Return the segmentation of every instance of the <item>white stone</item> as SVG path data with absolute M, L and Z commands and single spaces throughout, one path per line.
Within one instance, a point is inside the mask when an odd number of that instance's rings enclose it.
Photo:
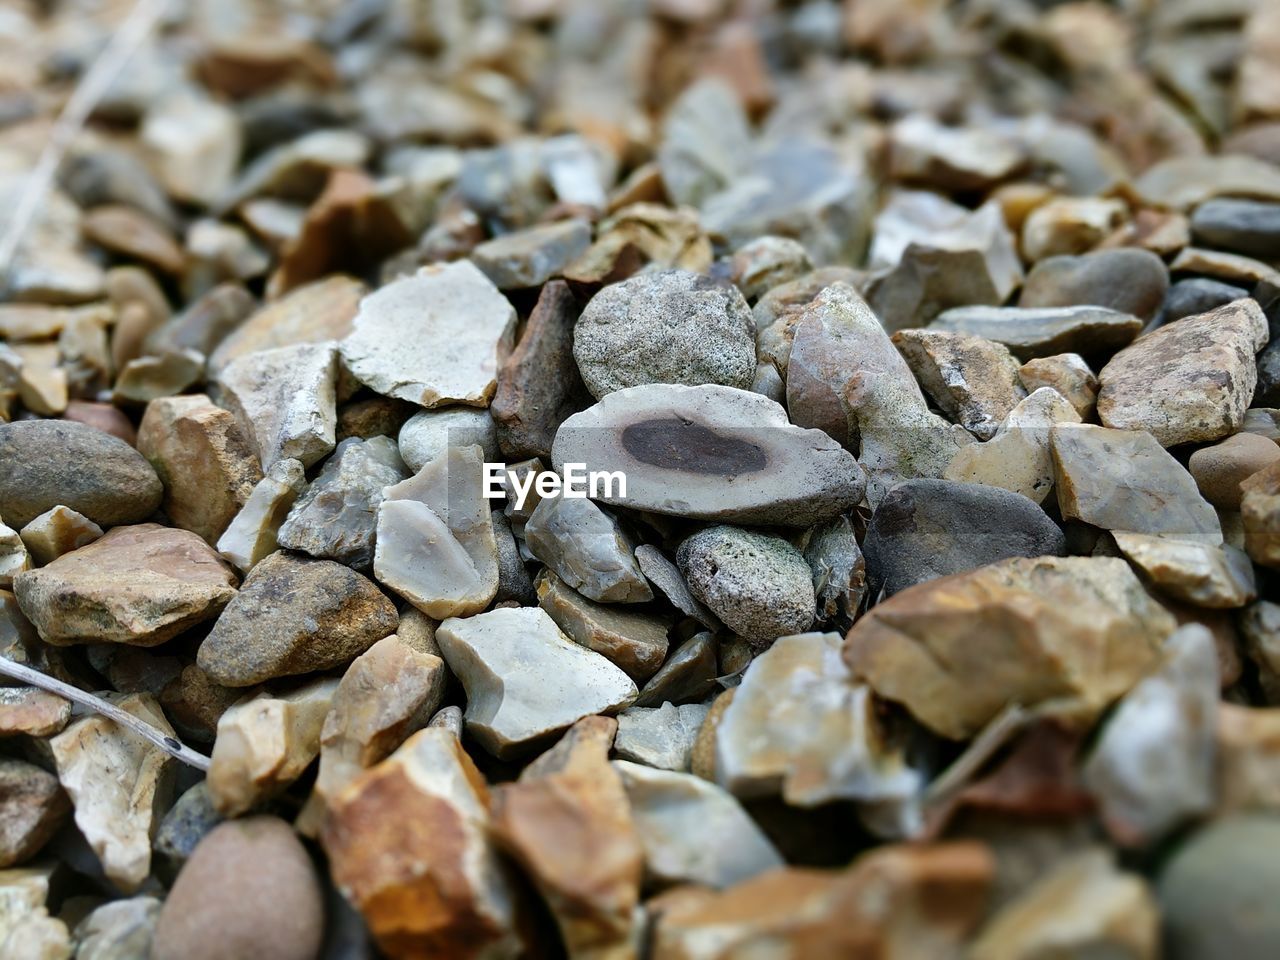
M 231 108 L 184 91 L 166 97 L 151 108 L 144 120 L 140 135 L 142 143 L 153 161 L 153 168 L 170 195 L 179 200 L 210 206 L 229 188 L 240 159 L 242 140 L 239 118 Z
M 450 447 L 481 445 L 485 461 L 496 462 L 500 459 L 494 422 L 487 409 L 459 406 L 422 411 L 409 418 L 400 430 L 397 441 L 401 458 L 415 472 L 440 456 Z
M 689 771 L 692 748 L 710 705 L 697 703 L 677 705 L 667 702 L 656 708 L 630 707 L 618 715 L 618 729 L 614 744 L 614 750 L 618 757 L 657 768 L 683 772 Z
M 14 576 L 31 568 L 30 557 L 26 546 L 18 532 L 0 522 L 0 588 L 11 588 Z
M 277 549 L 277 533 L 287 516 L 295 501 L 307 487 L 305 469 L 300 461 L 290 458 L 276 460 L 267 471 L 263 479 L 256 484 L 249 497 L 217 542 L 217 551 L 229 562 L 244 574 L 259 561 Z

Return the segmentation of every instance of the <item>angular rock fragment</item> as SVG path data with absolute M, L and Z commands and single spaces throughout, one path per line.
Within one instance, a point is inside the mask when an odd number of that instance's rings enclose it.
M 498 460 L 498 449 L 494 422 L 486 410 L 462 406 L 451 406 L 417 412 L 402 424 L 397 439 L 400 455 L 412 471 L 419 471 L 427 464 L 443 455 L 451 447 L 480 446 L 487 461 Z
M 561 579 L 549 570 L 539 578 L 537 586 L 538 605 L 547 612 L 565 634 L 575 642 L 604 656 L 639 683 L 649 678 L 661 665 L 667 654 L 669 622 L 651 615 L 593 602 L 572 589 Z
M 154 838 L 153 847 L 156 854 L 173 866 L 179 868 L 186 863 L 198 845 L 224 818 L 214 810 L 206 779 L 202 780 L 179 796 L 161 822 Z
M 945 415 L 983 440 L 990 439 L 1010 412 L 1026 395 L 1018 377 L 1018 365 L 1007 348 L 999 344 L 968 335 L 925 330 L 905 330 L 894 334 L 893 343 L 903 355 L 917 380 Z
M 665 188 L 677 203 L 696 206 L 718 191 L 727 187 L 744 171 L 751 144 L 748 122 L 740 100 L 729 85 L 719 80 L 707 79 L 689 87 L 671 106 L 665 117 L 662 143 L 658 151 L 658 163 Z
M 412 477 L 386 489 L 378 513 L 374 566 L 375 577 L 432 618 L 467 616 L 484 610 L 496 595 L 499 584 L 498 552 L 489 505 L 484 492 L 482 453 L 478 446 L 452 447 Z
M 236 594 L 236 574 L 201 540 L 189 532 L 150 524 L 114 528 L 99 540 L 61 557 L 42 568 L 18 575 L 13 586 L 20 605 L 46 642 L 56 644 L 102 642 L 154 646 L 219 613 Z
M 1276 753 L 1280 735 L 1280 712 L 1274 708 L 1258 708 L 1241 706 L 1224 701 L 1218 704 L 1215 743 L 1215 769 L 1217 790 L 1215 814 L 1252 810 L 1275 810 L 1280 800 L 1280 756 Z
M 520 952 L 517 891 L 490 841 L 490 798 L 484 780 L 456 738 L 446 729 L 430 728 L 416 733 L 389 758 L 356 779 L 337 797 L 321 838 L 336 886 L 361 913 L 382 950 L 393 956 L 471 956 L 516 957 Z
M 1068 307 L 1087 304 L 1133 315 L 1149 323 L 1160 310 L 1169 287 L 1168 271 L 1159 257 L 1147 250 L 1122 248 L 1113 250 L 1102 250 L 1077 256 L 1061 255 L 1040 260 L 1028 274 L 1017 303 L 1020 308 Z
M 502 758 L 517 756 L 587 715 L 617 711 L 634 701 L 638 691 L 630 679 L 604 657 L 570 641 L 559 630 L 552 619 L 540 608 L 503 608 L 463 619 L 452 618 L 443 622 L 436 635 L 445 660 L 467 691 L 466 719 L 468 730 L 486 750 Z
M 803 554 L 812 571 L 818 622 L 848 625 L 855 619 L 866 597 L 867 588 L 865 559 L 856 539 L 851 522 L 847 517 L 838 517 L 812 528 Z
M 18 378 L 18 394 L 23 406 L 31 412 L 44 416 L 57 416 L 64 411 L 68 403 L 69 392 L 68 369 L 61 365 L 62 356 L 58 345 L 53 343 L 33 344 L 19 344 L 12 348 L 21 360 Z
M 264 692 L 244 700 L 227 710 L 219 720 L 207 781 L 213 808 L 223 817 L 239 817 L 290 786 L 306 769 L 319 753 L 322 727 L 338 686 L 338 680 L 315 680 L 286 694 L 274 695 Z
M 697 703 L 676 706 L 668 702 L 657 708 L 631 707 L 618 714 L 618 732 L 614 742 L 614 752 L 618 758 L 660 769 L 681 772 L 689 772 L 692 747 L 708 711 L 709 705 Z
M 636 707 L 655 707 L 667 702 L 678 704 L 701 701 L 716 689 L 716 678 L 718 674 L 717 647 L 713 634 L 701 631 L 671 653 L 661 668 L 645 684 L 635 702 Z
M 81 514 L 64 506 L 59 505 L 43 513 L 21 528 L 20 537 L 37 566 L 47 565 L 60 556 L 93 542 L 103 535 L 102 528 Z
M 352 333 L 341 342 L 342 359 L 357 379 L 377 392 L 432 408 L 454 402 L 483 407 L 495 393 L 497 369 L 511 348 L 516 319 L 515 310 L 491 282 L 472 263 L 464 262 L 421 268 L 415 275 L 398 279 L 362 299 Z
M 145 404 L 160 398 L 176 396 L 201 380 L 205 363 L 204 355 L 189 349 L 130 360 L 120 371 L 112 388 L 112 401 L 122 406 Z
M 307 468 L 329 453 L 335 445 L 336 418 L 335 382 L 337 367 L 336 351 L 332 342 L 275 348 L 245 355 L 229 363 L 218 375 L 223 400 L 237 415 L 256 440 L 262 470 L 267 471 L 278 459 L 298 459 Z
M 132 898 L 110 901 L 96 908 L 74 927 L 74 937 L 77 943 L 77 955 L 80 960 L 123 960 L 131 956 L 138 957 L 147 956 L 151 948 L 155 928 L 161 909 L 161 901 L 151 896 L 137 896 Z
M 71 719 L 71 703 L 59 696 L 34 687 L 0 687 L 0 738 L 22 734 L 34 737 L 47 737 L 61 732 Z
M 603 603 L 636 603 L 652 600 L 653 593 L 640 571 L 634 556 L 635 545 L 619 526 L 616 520 L 588 499 L 562 496 L 542 499 L 525 525 L 524 538 L 531 553 L 545 564 L 571 587 L 590 599 Z
M 1250 404 L 1257 379 L 1254 356 L 1268 341 L 1267 321 L 1256 301 L 1244 299 L 1207 313 L 1164 325 L 1115 355 L 1099 374 L 1098 416 L 1105 426 L 1129 430 L 1147 430 L 1165 447 L 1185 443 L 1214 441 L 1237 431 Z
M 798 278 L 812 270 L 813 265 L 803 245 L 788 237 L 767 235 L 751 241 L 736 250 L 731 261 L 731 278 L 749 301 L 754 301 L 771 288 Z
M 210 402 L 206 395 L 160 398 L 149 403 L 138 431 L 137 448 L 151 462 L 166 489 L 162 507 L 174 525 L 193 532 L 213 545 L 263 477 L 257 450 L 234 415 Z
M 729 887 L 784 864 L 775 847 L 731 795 L 716 785 L 690 774 L 654 769 L 620 759 L 611 764 L 622 778 L 645 857 L 646 877 L 661 883 L 692 882 L 718 888 Z
M 175 760 L 135 733 L 102 716 L 94 715 L 81 718 L 48 742 L 59 778 L 74 805 L 76 825 L 94 850 L 108 878 L 127 893 L 134 890 L 149 876 L 151 861 L 151 835 L 157 820 L 171 799 Z M 153 697 L 147 694 L 111 695 L 107 698 L 124 710 L 170 736 L 174 733 Z
M 1091 197 L 1058 197 L 1038 206 L 1028 216 L 1023 225 L 1021 240 L 1022 253 L 1031 261 L 1039 261 L 1056 255 L 1079 254 L 1091 249 L 1125 219 L 1128 210 L 1123 202 L 1113 198 Z
M 554 223 L 538 225 L 498 236 L 475 247 L 470 256 L 472 263 L 501 290 L 539 287 L 553 277 L 561 275 L 567 266 L 585 252 L 591 241 L 591 226 L 583 220 L 571 219 Z
M 277 552 L 257 564 L 201 645 L 196 662 L 214 682 L 231 687 L 247 687 L 276 678 L 321 671 L 345 665 L 383 637 L 395 632 L 397 621 L 395 607 L 368 578 L 340 564 Z
M 72 808 L 56 777 L 38 767 L 20 760 L 7 758 L 0 761 L 0 868 L 8 868 L 27 861 L 37 854 L 59 829 Z
M 367 440 L 348 438 L 340 443 L 306 491 L 299 496 L 276 535 L 279 546 L 318 558 L 330 559 L 357 569 L 367 569 L 372 563 L 377 512 L 385 488 L 405 479 L 408 474 L 393 441 L 385 436 Z
M 218 539 L 216 546 L 221 556 L 243 573 L 247 572 L 260 561 L 278 549 L 277 533 L 297 498 L 307 487 L 304 467 L 299 460 L 284 458 L 276 461 L 266 472 L 264 477 L 256 484 L 241 508 Z
M 719 619 L 691 594 L 678 566 L 670 560 L 656 547 L 650 544 L 639 544 L 633 552 L 641 573 L 674 608 L 685 616 L 694 618 L 710 629 L 719 629 Z
M 166 227 L 141 211 L 124 205 L 108 204 L 96 207 L 87 213 L 82 224 L 82 229 L 87 240 L 127 259 L 141 261 L 166 273 L 174 274 L 182 271 L 185 257 L 182 250 Z
M 1113 536 L 1120 551 L 1158 590 L 1176 600 L 1201 607 L 1223 609 L 1242 607 L 1258 595 L 1252 567 L 1243 551 L 1229 545 L 1219 546 L 1145 534 L 1116 531 Z
M 7 588 L 12 586 L 14 578 L 19 574 L 30 569 L 32 565 L 28 550 L 18 532 L 0 522 L 0 587 Z
M 1264 262 L 1240 255 L 1194 247 L 1185 247 L 1168 266 L 1173 274 L 1199 274 L 1233 285 L 1249 287 L 1260 282 L 1280 283 L 1280 275 L 1275 268 Z
M 176 199 L 207 206 L 215 202 L 230 186 L 240 155 L 242 140 L 241 125 L 235 112 L 226 106 L 187 91 L 176 91 L 154 104 L 147 112 L 140 135 L 157 176 L 169 194 Z
M 1240 507 L 1246 551 L 1254 562 L 1266 566 L 1280 565 L 1280 465 L 1273 464 L 1241 482 L 1242 498 Z
M 891 128 L 889 169 L 895 179 L 912 182 L 921 182 L 951 190 L 985 191 L 1015 173 L 1027 161 L 1024 151 L 1016 142 L 993 131 L 975 127 L 949 127 L 924 114 L 913 114 L 896 122 Z
M 1108 354 L 1131 343 L 1143 329 L 1141 318 L 1100 307 L 1088 306 L 1040 307 L 953 307 L 940 315 L 930 325 L 931 330 L 965 333 L 1004 344 L 1020 359 L 1025 361 L 1066 352 L 1080 353 L 1086 356 Z
M 863 497 L 863 474 L 853 457 L 821 432 L 791 427 L 783 407 L 759 395 L 722 386 L 648 385 L 617 392 L 564 422 L 557 433 L 552 455 L 558 470 L 568 462 L 584 464 L 587 471 L 621 471 L 626 478 L 626 497 L 614 490 L 597 497 L 601 502 L 695 519 L 804 526 L 846 511 Z
M 1019 377 L 1029 395 L 1044 387 L 1053 388 L 1072 405 L 1081 419 L 1089 418 L 1095 408 L 1099 385 L 1096 377 L 1088 365 L 1079 354 L 1067 353 L 1029 360 L 1019 368 Z
M 1113 558 L 1070 558 L 1010 559 L 970 572 L 918 585 L 869 610 L 846 636 L 844 656 L 855 677 L 866 680 L 878 695 L 903 703 L 923 724 L 952 740 L 972 737 L 1010 702 L 1028 706 L 1065 697 L 1089 713 L 1098 713 L 1145 675 L 1157 663 L 1161 644 L 1174 628 L 1173 617 L 1147 595 L 1125 561 Z

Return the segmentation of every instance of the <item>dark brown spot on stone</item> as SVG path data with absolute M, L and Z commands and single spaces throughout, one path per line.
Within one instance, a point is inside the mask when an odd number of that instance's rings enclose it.
M 761 471 L 767 467 L 768 459 L 763 449 L 750 441 L 716 432 L 703 425 L 681 417 L 671 417 L 643 421 L 629 425 L 622 432 L 621 445 L 636 460 L 656 467 L 706 475 L 733 476 Z

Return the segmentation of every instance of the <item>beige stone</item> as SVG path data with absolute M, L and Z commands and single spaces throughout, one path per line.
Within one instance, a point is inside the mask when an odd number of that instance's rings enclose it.
M 1241 511 L 1246 551 L 1255 563 L 1272 567 L 1280 565 L 1280 463 L 1276 463 L 1253 475 L 1241 483 L 1242 496 Z
M 603 655 L 639 683 L 651 677 L 663 663 L 667 652 L 669 622 L 652 614 L 636 612 L 617 605 L 600 604 L 586 598 L 571 588 L 553 573 L 547 571 L 539 577 L 537 584 L 539 605 L 545 610 L 568 637 L 580 645 Z
M 28 549 L 18 532 L 0 522 L 0 588 L 7 588 L 12 586 L 14 578 L 19 574 L 30 569 L 32 565 Z
M 1028 216 L 1023 225 L 1021 243 L 1023 255 L 1030 261 L 1037 261 L 1053 255 L 1083 253 L 1097 244 L 1126 219 L 1127 209 L 1121 200 L 1097 197 L 1059 197 L 1036 207 Z
M 1175 600 L 1201 607 L 1224 609 L 1241 607 L 1256 597 L 1258 591 L 1249 557 L 1231 545 L 1220 546 L 1156 536 L 1116 531 L 1113 537 L 1121 553 L 1161 592 Z
M 298 459 L 278 459 L 257 483 L 215 544 L 220 555 L 243 573 L 249 572 L 259 561 L 277 550 L 277 534 L 295 501 L 307 487 L 304 467 Z
M 61 732 L 70 721 L 72 712 L 70 701 L 36 687 L 0 687 L 0 737 L 23 735 L 35 737 L 47 737 Z
M 42 416 L 57 416 L 65 410 L 69 400 L 67 371 L 61 366 L 61 354 L 57 343 L 29 343 L 25 344 L 15 344 L 12 348 L 21 360 L 18 387 L 19 400 L 26 409 Z
M 1243 497 L 1242 482 L 1280 459 L 1280 446 L 1270 439 L 1256 434 L 1241 432 L 1212 445 L 1196 450 L 1189 459 L 1188 467 L 1202 494 L 1213 505 L 1225 510 L 1239 510 Z
M 1019 369 L 1019 376 L 1023 385 L 1030 394 L 1046 386 L 1054 389 L 1072 405 L 1082 420 L 1089 418 L 1095 409 L 1099 383 L 1086 361 L 1077 353 L 1065 353 L 1028 360 Z
M 1006 346 L 988 340 L 959 333 L 922 330 L 904 330 L 894 334 L 893 343 L 903 355 L 916 379 L 947 417 L 963 426 L 982 440 L 990 439 L 1011 411 L 1027 395 L 1018 378 L 1018 364 Z
M 104 534 L 101 527 L 81 514 L 67 507 L 60 505 L 47 510 L 24 526 L 19 533 L 36 565 L 44 566 L 61 556 L 95 541 Z

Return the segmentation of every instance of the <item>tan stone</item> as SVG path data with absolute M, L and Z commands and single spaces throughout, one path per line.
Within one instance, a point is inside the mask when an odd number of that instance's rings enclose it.
M 102 528 L 81 514 L 67 507 L 59 505 L 48 510 L 25 525 L 20 532 L 21 537 L 37 566 L 47 565 L 60 556 L 92 543 L 103 535 Z
M 16 576 L 30 569 L 32 565 L 28 549 L 21 538 L 20 533 L 0 522 L 0 588 L 11 587 Z
M 142 405 L 159 398 L 176 396 L 204 378 L 205 355 L 194 349 L 168 350 L 163 353 L 129 360 L 120 371 L 112 388 L 112 401 L 122 406 Z
M 907 362 L 916 379 L 947 417 L 963 426 L 982 440 L 990 439 L 1011 411 L 1027 395 L 1018 378 L 1018 364 L 1006 346 L 962 333 L 921 330 L 903 330 L 894 334 L 892 341 Z
M 47 643 L 59 644 L 102 642 L 154 646 L 217 614 L 236 594 L 234 572 L 201 540 L 192 533 L 153 524 L 117 527 L 95 542 L 60 557 L 47 566 L 19 575 L 13 589 L 23 610 Z
M 127 259 L 142 261 L 166 273 L 175 274 L 182 270 L 185 258 L 182 249 L 167 228 L 152 217 L 138 209 L 120 204 L 106 204 L 86 212 L 81 226 L 87 239 Z
M 1253 708 L 1223 701 L 1217 710 L 1216 752 L 1217 812 L 1224 813 L 1242 810 L 1280 810 L 1280 708 Z
M 1147 595 L 1125 562 L 1114 558 L 1067 558 L 1010 559 L 967 573 L 936 580 L 905 590 L 867 612 L 847 635 L 844 655 L 855 677 L 864 678 L 880 696 L 903 703 L 921 722 L 943 736 L 955 739 L 971 738 L 1009 702 L 1028 706 L 1066 698 L 1095 715 L 1130 688 L 1157 662 L 1161 643 L 1174 630 L 1174 618 Z
M 648 613 L 636 612 L 621 606 L 597 603 L 581 595 L 548 570 L 538 577 L 537 585 L 539 605 L 548 612 L 559 628 L 575 642 L 606 657 L 639 683 L 653 675 L 662 664 L 667 654 L 670 622 Z
M 1023 255 L 1030 261 L 1037 261 L 1053 255 L 1083 253 L 1099 243 L 1126 218 L 1127 208 L 1121 200 L 1096 197 L 1062 197 L 1048 201 L 1031 211 L 1023 225 L 1021 241 Z
M 1116 531 L 1113 536 L 1121 553 L 1161 592 L 1176 600 L 1202 607 L 1222 609 L 1241 607 L 1256 597 L 1257 589 L 1252 567 L 1247 556 L 1229 544 L 1220 546 L 1156 536 Z
M 1099 386 L 1097 378 L 1083 358 L 1077 353 L 1065 353 L 1028 360 L 1019 369 L 1019 377 L 1029 394 L 1043 387 L 1051 387 L 1072 404 L 1082 420 L 1089 418 L 1095 407 Z
M 1246 550 L 1253 562 L 1270 567 L 1280 566 L 1280 461 L 1245 479 L 1241 484 L 1242 495 L 1241 510 Z
M 22 361 L 19 373 L 18 392 L 22 405 L 31 412 L 44 416 L 57 416 L 66 409 L 69 398 L 69 389 L 67 371 L 61 365 L 61 354 L 57 343 L 14 344 L 12 349 Z
M 70 721 L 72 710 L 70 701 L 36 687 L 0 687 L 0 738 L 19 734 L 35 737 L 47 737 L 61 732 Z
M 277 550 L 277 535 L 294 503 L 307 487 L 305 469 L 299 460 L 288 458 L 277 460 L 257 483 L 219 538 L 216 545 L 220 555 L 243 573 L 248 572 L 261 560 Z
M 31 860 L 60 828 L 71 810 L 71 806 L 56 777 L 38 766 L 17 759 L 0 758 L 0 867 L 5 868 Z
M 1280 459 L 1280 446 L 1268 438 L 1251 433 L 1238 433 L 1217 443 L 1197 450 L 1190 457 L 1188 467 L 1205 499 L 1214 505 L 1225 510 L 1239 510 L 1243 497 L 1242 482 Z

